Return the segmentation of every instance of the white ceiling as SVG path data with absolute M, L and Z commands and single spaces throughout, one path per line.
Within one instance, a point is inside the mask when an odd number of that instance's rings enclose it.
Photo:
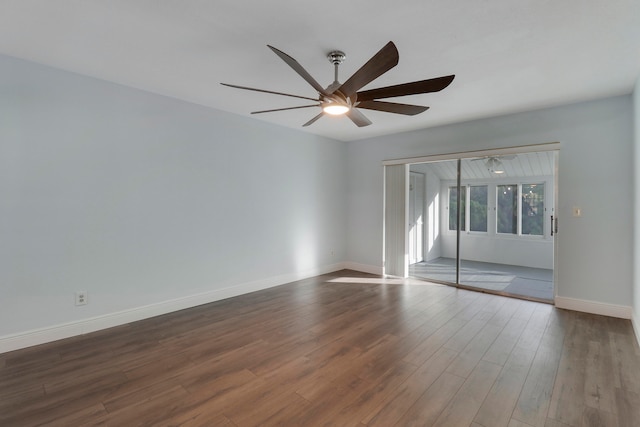
M 219 86 L 223 82 L 314 97 L 316 92 L 265 45 L 270 44 L 293 56 L 324 87 L 333 81 L 333 67 L 325 57 L 330 50 L 342 49 L 348 56 L 341 68 L 341 82 L 345 80 L 391 39 L 400 53 L 399 65 L 366 87 L 373 88 L 456 73 L 456 80 L 443 92 L 399 98 L 395 101 L 431 106 L 430 110 L 414 117 L 364 110 L 374 125 L 359 129 L 345 117 L 323 118 L 306 129 L 300 126 L 316 114 L 315 108 L 251 116 L 273 123 L 345 141 L 628 93 L 640 74 L 640 0 L 486 0 L 482 1 L 408 0 L 396 3 L 385 0 L 320 1 L 280 0 L 243 2 L 239 0 L 0 0 L 0 53 L 247 116 L 250 111 L 301 105 L 306 101 Z

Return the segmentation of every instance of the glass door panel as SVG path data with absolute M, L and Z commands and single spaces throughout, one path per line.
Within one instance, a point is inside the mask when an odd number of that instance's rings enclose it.
M 550 232 L 550 215 L 552 214 L 555 152 L 548 152 L 466 159 L 461 160 L 461 194 L 466 194 L 465 209 L 465 223 L 460 234 L 460 262 L 459 285 L 495 293 L 548 301 L 553 301 L 553 238 Z

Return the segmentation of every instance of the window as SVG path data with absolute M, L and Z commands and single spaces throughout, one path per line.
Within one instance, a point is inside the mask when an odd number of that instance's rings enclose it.
M 482 185 L 478 186 L 462 186 L 461 189 L 461 231 L 465 231 L 468 225 L 470 231 L 481 232 L 487 232 L 488 196 L 488 189 L 487 185 Z M 449 187 L 449 230 L 453 231 L 457 230 L 457 222 L 458 218 L 457 205 L 457 198 L 458 194 L 457 187 Z M 470 222 L 467 225 L 467 216 Z
M 458 192 L 457 187 L 449 187 L 449 230 L 457 230 L 458 215 L 457 202 Z M 461 204 L 461 230 L 464 231 L 466 222 L 466 187 L 461 187 L 461 198 L 460 196 Z
M 493 185 L 465 185 L 460 188 L 461 214 L 460 230 L 479 233 L 488 233 L 489 215 L 496 224 L 496 234 L 502 234 L 520 236 L 544 236 L 545 194 L 545 183 L 523 184 L 514 184 L 496 185 L 495 216 L 493 210 L 489 211 L 488 195 L 490 186 L 493 192 Z M 458 192 L 457 187 L 451 186 L 449 190 L 449 231 L 457 231 L 458 217 L 457 202 Z
M 514 184 L 512 185 L 497 185 L 497 233 L 518 234 L 518 186 Z
M 522 227 L 522 235 L 543 235 L 544 213 L 544 184 L 522 184 L 522 205 L 521 209 Z
M 469 197 L 469 213 L 470 223 L 469 227 L 470 231 L 481 232 L 487 232 L 487 221 L 488 199 L 488 188 L 485 184 L 481 186 L 470 186 L 469 189 L 470 196 Z

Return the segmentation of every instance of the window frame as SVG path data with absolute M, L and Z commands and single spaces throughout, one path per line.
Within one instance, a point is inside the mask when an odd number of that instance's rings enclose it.
M 469 181 L 461 185 L 461 188 L 465 188 L 465 198 L 464 205 L 465 209 L 464 220 L 464 230 L 459 230 L 467 235 L 488 236 L 488 237 L 504 239 L 521 239 L 542 240 L 550 238 L 547 214 L 550 209 L 553 214 L 553 207 L 549 208 L 550 198 L 548 191 L 550 183 L 547 177 L 530 177 L 522 179 L 508 179 L 497 181 Z M 543 185 L 544 191 L 542 199 L 543 203 L 542 222 L 542 234 L 522 234 L 522 185 Z M 498 187 L 503 185 L 511 185 L 517 188 L 518 195 L 517 200 L 517 234 L 498 232 Z M 487 231 L 470 231 L 470 223 L 470 187 L 481 187 L 483 186 L 487 187 Z M 447 189 L 447 214 L 446 219 L 447 223 L 445 233 L 452 234 L 456 234 L 457 229 L 450 229 L 450 204 L 451 190 L 458 187 L 454 185 L 445 184 Z M 494 198 L 490 197 L 493 190 Z
M 464 201 L 462 201 L 464 206 L 463 219 L 463 224 L 464 228 L 459 231 L 469 234 L 487 235 L 489 232 L 489 213 L 490 209 L 489 198 L 489 184 L 482 183 L 480 184 L 469 184 L 461 185 L 459 189 L 464 189 Z M 471 201 L 471 187 L 485 187 L 487 192 L 487 208 L 486 231 L 471 230 L 471 213 L 470 209 Z M 447 208 L 448 212 L 447 219 L 447 231 L 456 233 L 457 229 L 451 229 L 451 191 L 454 189 L 458 189 L 456 185 L 450 186 L 446 186 L 448 191 L 447 198 Z

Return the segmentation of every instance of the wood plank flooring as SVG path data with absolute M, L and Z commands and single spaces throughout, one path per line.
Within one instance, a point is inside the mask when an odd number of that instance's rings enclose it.
M 640 426 L 640 353 L 629 321 L 560 310 L 546 304 L 511 299 L 412 280 L 386 279 L 350 271 L 341 271 L 79 337 L 0 355 L 0 426 L 156 425 L 161 426 L 450 426 L 497 427 Z

